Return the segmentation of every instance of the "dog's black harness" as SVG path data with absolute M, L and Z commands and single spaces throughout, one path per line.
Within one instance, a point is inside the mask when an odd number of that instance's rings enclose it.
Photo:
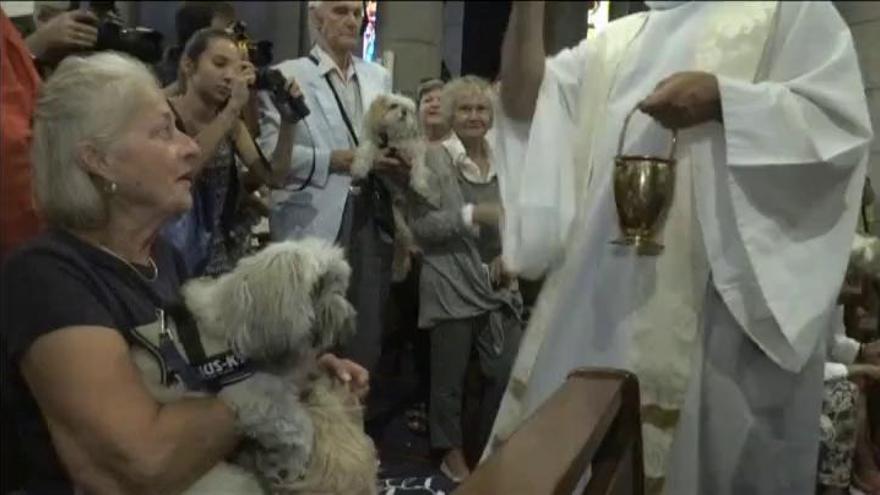
M 169 332 L 163 331 L 161 335 L 159 351 L 169 368 L 184 384 L 188 389 L 216 393 L 224 387 L 240 381 L 252 375 L 253 369 L 249 361 L 231 350 L 210 356 L 206 356 L 199 334 L 197 325 L 190 311 L 181 303 L 176 303 L 168 307 L 167 314 L 175 323 L 178 338 L 188 358 L 188 363 L 172 340 Z M 161 324 L 166 329 L 164 320 Z
M 248 360 L 230 351 L 211 356 L 206 356 L 195 319 L 183 302 L 168 303 L 162 300 L 154 290 L 132 271 L 121 271 L 130 282 L 140 286 L 156 307 L 160 328 L 158 355 L 169 372 L 169 377 L 179 379 L 188 390 L 216 393 L 224 387 L 240 381 L 252 375 L 254 370 Z M 178 337 L 186 356 L 180 353 L 168 325 L 168 317 L 173 321 Z

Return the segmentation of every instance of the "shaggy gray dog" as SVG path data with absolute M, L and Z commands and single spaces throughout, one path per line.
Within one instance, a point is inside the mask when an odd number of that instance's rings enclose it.
M 355 310 L 345 298 L 350 272 L 341 249 L 321 240 L 308 239 L 273 244 L 256 254 L 241 260 L 232 271 L 215 279 L 203 278 L 187 283 L 182 290 L 186 305 L 193 315 L 206 351 L 209 355 L 231 349 L 238 355 L 249 360 L 260 373 L 236 386 L 239 394 L 246 394 L 248 407 L 236 409 L 239 430 L 252 441 L 253 448 L 243 449 L 247 456 L 240 463 L 255 471 L 270 493 L 374 494 L 377 489 L 377 456 L 372 442 L 363 430 L 361 405 L 349 390 L 318 367 L 317 358 L 331 347 L 353 334 Z M 202 480 L 197 492 L 229 493 L 218 483 Z M 258 375 L 274 377 L 278 380 L 252 380 Z

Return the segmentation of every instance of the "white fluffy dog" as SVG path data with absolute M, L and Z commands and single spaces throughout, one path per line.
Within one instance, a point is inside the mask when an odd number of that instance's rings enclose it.
M 411 166 L 409 185 L 413 190 L 429 194 L 427 170 L 425 166 L 426 144 L 418 122 L 418 117 L 414 102 L 405 96 L 392 94 L 378 96 L 372 103 L 364 117 L 362 142 L 358 148 L 351 169 L 352 176 L 356 178 L 365 178 L 373 168 L 375 161 L 384 151 L 390 151 Z M 396 282 L 405 278 L 410 268 L 410 254 L 415 248 L 415 241 L 400 211 L 400 207 L 406 195 L 394 181 L 382 179 L 392 196 L 395 229 L 394 260 L 392 266 L 392 277 Z
M 256 254 L 242 259 L 232 271 L 215 279 L 197 279 L 185 285 L 182 290 L 186 305 L 195 318 L 204 347 L 209 354 L 230 348 L 250 361 L 258 371 L 281 377 L 290 389 L 272 392 L 256 383 L 241 382 L 248 394 L 264 394 L 265 407 L 252 407 L 238 411 L 238 421 L 248 426 L 242 428 L 256 445 L 246 465 L 255 471 L 271 493 L 374 494 L 377 489 L 377 456 L 372 442 L 363 430 L 361 408 L 358 401 L 344 385 L 339 384 L 317 365 L 318 356 L 335 344 L 353 334 L 355 311 L 345 297 L 350 271 L 341 249 L 316 239 L 273 244 Z

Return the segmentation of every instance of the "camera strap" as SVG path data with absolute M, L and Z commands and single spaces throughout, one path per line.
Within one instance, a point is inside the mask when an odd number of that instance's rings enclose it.
M 250 361 L 231 350 L 208 356 L 203 347 L 194 317 L 182 302 L 179 301 L 156 309 L 161 330 L 158 351 L 169 371 L 179 379 L 189 390 L 216 393 L 224 387 L 242 380 L 252 375 L 254 371 Z M 177 338 L 183 347 L 185 356 L 181 354 L 174 342 L 167 321 L 168 316 L 174 322 Z
M 311 184 L 316 168 L 316 154 L 314 144 L 312 144 L 312 155 L 310 171 L 306 179 L 296 188 L 291 191 L 298 192 L 303 190 Z M 252 142 L 264 167 L 271 173 L 272 169 L 272 164 L 266 157 L 263 152 L 255 137 L 249 133 Z M 233 144 L 233 150 L 238 159 L 244 162 L 243 158 Z M 302 121 L 311 135 L 311 131 L 308 127 L 307 123 L 304 118 Z
M 200 336 L 197 323 L 194 317 L 182 300 L 166 300 L 152 287 L 128 267 L 121 267 L 119 274 L 129 286 L 146 296 L 154 306 L 160 328 L 158 347 L 153 349 L 138 338 L 137 332 L 128 331 L 151 352 L 157 352 L 163 369 L 167 369 L 171 376 L 177 377 L 189 390 L 215 393 L 224 387 L 249 377 L 254 371 L 252 364 L 248 360 L 231 350 L 212 355 L 207 355 Z M 182 354 L 174 340 L 176 339 L 184 349 Z M 172 333 L 169 318 L 174 324 Z M 134 318 L 130 310 L 126 309 L 130 317 Z
M 359 140 L 354 130 L 354 128 L 341 100 L 335 87 L 330 78 L 330 74 L 329 72 L 324 75 L 324 78 L 333 94 L 336 103 L 348 131 L 356 147 L 359 146 Z M 307 56 L 317 67 L 320 63 L 318 58 L 311 54 Z

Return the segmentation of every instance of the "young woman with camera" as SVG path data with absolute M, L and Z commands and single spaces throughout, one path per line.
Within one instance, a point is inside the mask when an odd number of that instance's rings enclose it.
M 194 208 L 166 229 L 166 235 L 182 252 L 193 275 L 214 275 L 227 271 L 249 248 L 251 226 L 259 215 L 265 215 L 265 206 L 250 193 L 264 184 L 277 187 L 285 181 L 290 165 L 296 115 L 290 115 L 283 119 L 279 135 L 279 145 L 268 159 L 261 154 L 241 117 L 242 111 L 250 98 L 249 86 L 255 84 L 256 74 L 254 67 L 237 47 L 234 36 L 224 30 L 203 29 L 193 35 L 184 48 L 180 75 L 181 93 L 169 98 L 170 105 L 176 115 L 179 129 L 194 138 L 201 148 L 197 179 L 193 186 Z M 287 94 L 273 97 L 301 97 L 298 85 L 291 79 L 286 88 Z M 274 101 L 284 114 L 288 102 Z

